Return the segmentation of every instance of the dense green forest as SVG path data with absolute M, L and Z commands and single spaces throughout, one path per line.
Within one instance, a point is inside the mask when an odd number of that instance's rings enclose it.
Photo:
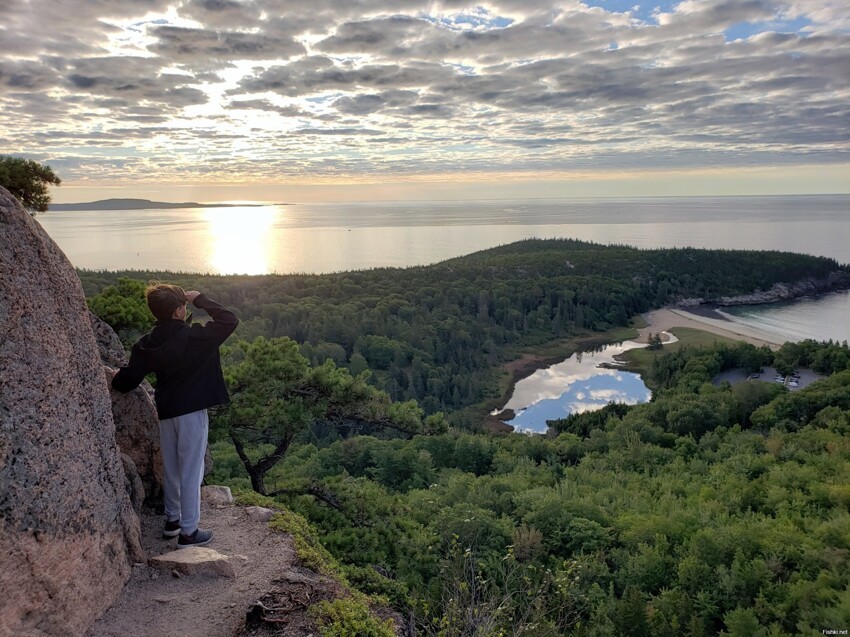
M 850 352 L 846 345 L 808 343 L 783 347 L 775 356 L 805 361 L 830 351 L 835 364 L 822 370 L 830 376 L 793 394 L 775 383 L 710 384 L 715 372 L 753 357 L 753 346 L 688 349 L 658 360 L 666 378 L 650 403 L 634 406 L 619 405 L 553 422 L 548 436 L 471 434 L 457 431 L 409 437 L 390 434 L 343 436 L 322 428 L 304 429 L 284 459 L 267 475 L 268 484 L 285 486 L 278 498 L 317 527 L 325 547 L 342 563 L 349 580 L 367 593 L 385 595 L 393 604 L 414 614 L 421 635 L 797 635 L 850 624 Z M 250 489 L 250 481 L 222 429 L 214 433 L 215 481 Z M 767 365 L 774 362 L 770 350 L 756 350 Z
M 571 240 L 527 240 L 425 267 L 374 270 L 325 275 L 218 276 L 156 272 L 79 272 L 87 296 L 97 296 L 92 309 L 116 327 L 127 343 L 148 327 L 144 305 L 126 303 L 127 296 L 138 298 L 138 288 L 122 290 L 119 281 L 124 276 L 137 281 L 162 280 L 201 290 L 237 311 L 242 321 L 236 335 L 243 339 L 288 337 L 300 344 L 302 354 L 317 366 L 329 359 L 357 374 L 367 369 L 372 371 L 372 382 L 396 400 L 417 400 L 426 413 L 448 412 L 454 425 L 474 426 L 483 410 L 465 411 L 461 409 L 499 398 L 499 363 L 515 358 L 523 348 L 627 324 L 635 314 L 685 298 L 710 299 L 768 289 L 775 283 L 822 277 L 837 271 L 850 272 L 831 259 L 786 253 L 687 249 L 643 250 L 621 246 L 605 246 Z
M 218 277 L 165 273 L 80 273 L 93 308 L 129 340 L 151 323 L 141 300 L 142 280 L 158 278 L 202 290 L 236 308 L 244 322 L 224 350 L 225 372 L 235 403 L 212 414 L 213 482 L 266 493 L 309 522 L 352 586 L 401 610 L 419 636 L 813 635 L 850 625 L 850 352 L 846 344 L 804 342 L 773 351 L 745 345 L 687 348 L 656 358 L 651 371 L 652 402 L 636 406 L 614 405 L 551 423 L 548 435 L 493 435 L 448 427 L 462 408 L 498 394 L 499 365 L 527 347 L 625 323 L 635 313 L 675 299 L 735 294 L 839 270 L 835 261 L 785 254 L 687 250 L 643 251 L 570 242 L 532 240 L 428 267 L 315 276 Z M 795 393 L 773 383 L 711 384 L 718 372 L 732 368 L 756 369 L 768 365 L 814 368 L 827 377 Z

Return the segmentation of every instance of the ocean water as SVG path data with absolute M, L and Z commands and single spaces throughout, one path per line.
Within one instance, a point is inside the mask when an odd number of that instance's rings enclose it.
M 76 267 L 91 269 L 149 269 L 227 274 L 296 273 L 323 273 L 383 267 L 404 267 L 429 264 L 527 238 L 574 238 L 608 244 L 625 244 L 644 248 L 681 247 L 781 250 L 828 256 L 850 264 L 850 196 L 844 195 L 817 196 L 527 200 L 509 201 L 335 203 L 248 207 L 158 210 L 49 212 L 36 217 Z
M 802 298 L 783 303 L 725 308 L 722 313 L 735 322 L 761 331 L 780 336 L 785 340 L 797 342 L 804 339 L 844 341 L 850 342 L 850 290 L 811 298 Z
M 226 274 L 324 273 L 375 268 L 425 265 L 526 238 L 574 238 L 606 244 L 625 244 L 643 248 L 688 247 L 792 251 L 829 257 L 850 264 L 850 196 L 826 196 L 587 199 L 450 202 L 402 202 L 307 204 L 251 207 L 159 210 L 50 212 L 36 217 L 76 267 L 92 269 L 146 269 Z M 546 431 L 545 421 L 579 411 L 598 408 L 612 400 L 631 403 L 647 401 L 651 394 L 637 375 L 598 367 L 599 362 L 611 362 L 624 345 L 573 357 L 519 382 L 508 405 L 518 413 L 511 423 L 521 430 Z M 795 341 L 804 338 L 850 340 L 850 292 L 786 303 L 728 309 L 728 319 Z

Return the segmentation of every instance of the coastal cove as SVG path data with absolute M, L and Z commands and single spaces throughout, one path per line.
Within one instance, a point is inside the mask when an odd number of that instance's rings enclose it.
M 799 341 L 804 339 L 825 340 L 832 340 L 836 342 L 850 342 L 850 291 L 846 290 L 813 297 L 807 296 L 792 300 L 768 304 L 735 306 L 723 308 L 718 312 L 737 327 L 777 336 L 781 340 Z
M 767 346 L 774 349 L 787 341 L 796 342 L 807 339 L 821 341 L 850 342 L 850 290 L 840 290 L 830 293 L 813 296 L 806 296 L 764 304 L 738 305 L 719 307 L 710 304 L 705 306 L 684 308 L 672 307 L 653 311 L 645 316 L 654 332 L 663 331 L 675 326 L 688 327 L 705 330 L 729 338 L 746 341 L 758 346 Z
M 96 295 L 128 274 L 143 287 L 146 280 L 167 280 L 191 289 L 213 290 L 213 296 L 234 307 L 241 319 L 237 339 L 290 337 L 314 366 L 330 360 L 355 372 L 371 371 L 374 384 L 395 400 L 418 399 L 425 413 L 452 412 L 457 423 L 477 427 L 499 397 L 507 397 L 506 377 L 520 378 L 529 367 L 561 362 L 581 346 L 592 347 L 591 342 L 577 343 L 575 337 L 602 344 L 635 338 L 628 319 L 653 307 L 706 297 L 724 302 L 757 298 L 752 295 L 784 287 L 793 294 L 811 289 L 804 281 L 828 281 L 833 289 L 846 284 L 847 268 L 828 258 L 778 252 L 681 249 L 642 250 L 626 246 L 609 246 L 566 239 L 521 241 L 423 267 L 363 270 L 334 274 L 235 276 L 156 271 L 134 272 L 79 271 L 87 295 Z M 740 340 L 742 328 L 723 320 L 724 328 L 708 327 L 713 319 L 696 316 L 687 318 L 707 330 L 722 329 Z M 766 334 L 757 343 L 778 345 L 787 339 Z M 648 322 L 655 333 L 669 330 L 655 325 L 650 312 Z M 672 315 L 685 310 L 660 310 Z M 559 348 L 564 356 L 555 360 Z
M 679 340 L 666 330 L 682 327 L 712 333 L 724 341 L 735 340 L 776 349 L 786 341 L 796 342 L 804 339 L 850 341 L 850 291 L 844 290 L 813 297 L 807 296 L 766 304 L 728 306 L 720 309 L 690 311 L 674 308 L 667 308 L 650 312 L 642 317 L 649 325 L 639 330 L 638 342 L 627 341 L 581 350 L 556 363 L 541 362 L 537 369 L 527 368 L 525 374 L 511 387 L 509 399 L 502 408 L 492 412 L 490 417 L 512 418 L 502 421 L 521 432 L 546 433 L 546 421 L 565 417 L 570 414 L 596 410 L 611 402 L 634 404 L 649 401 L 651 393 L 638 373 L 617 369 L 621 362 L 617 357 L 625 352 L 645 346 L 649 334 L 663 334 L 665 348 Z

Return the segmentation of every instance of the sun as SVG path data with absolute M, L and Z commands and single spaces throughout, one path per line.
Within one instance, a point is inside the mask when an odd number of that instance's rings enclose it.
M 209 238 L 207 261 L 219 274 L 263 274 L 273 270 L 272 259 L 275 251 L 270 232 L 280 211 L 272 206 L 254 207 L 211 208 L 204 211 L 203 218 L 207 225 L 206 231 Z

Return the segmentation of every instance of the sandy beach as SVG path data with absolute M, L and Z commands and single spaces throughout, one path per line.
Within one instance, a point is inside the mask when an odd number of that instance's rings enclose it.
M 639 331 L 638 342 L 647 342 L 650 333 L 656 333 L 663 332 L 675 327 L 684 327 L 698 329 L 729 338 L 748 342 L 757 346 L 767 346 L 774 350 L 778 349 L 784 341 L 780 337 L 753 329 L 721 318 L 714 318 L 677 309 L 667 308 L 654 311 L 641 315 L 649 325 Z

